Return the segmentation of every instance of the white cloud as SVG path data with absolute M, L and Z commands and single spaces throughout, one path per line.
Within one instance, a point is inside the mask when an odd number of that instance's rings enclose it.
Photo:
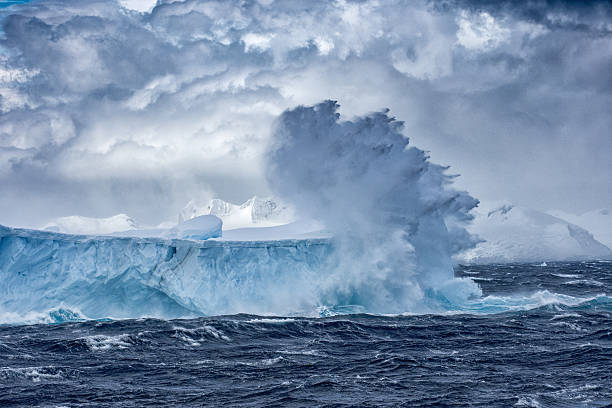
M 245 45 L 245 51 L 249 52 L 253 50 L 264 51 L 270 48 L 270 43 L 274 35 L 268 35 L 253 33 L 248 33 L 242 36 L 242 40 Z
M 119 3 L 124 7 L 131 10 L 135 10 L 141 12 L 148 12 L 152 11 L 156 4 L 158 0 L 119 0 Z
M 504 27 L 490 14 L 486 12 L 470 13 L 466 11 L 462 11 L 457 18 L 459 29 L 457 33 L 457 43 L 468 49 L 475 50 L 483 50 L 495 48 L 509 39 L 510 35 L 510 30 Z

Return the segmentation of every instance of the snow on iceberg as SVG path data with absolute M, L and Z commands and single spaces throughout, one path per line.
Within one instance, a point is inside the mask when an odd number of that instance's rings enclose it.
M 139 227 L 135 220 L 125 214 L 120 214 L 106 218 L 96 218 L 73 215 L 73 216 L 60 217 L 52 220 L 41 228 L 45 230 L 70 234 L 78 234 L 99 235 L 122 231 L 137 229 Z
M 239 228 L 260 227 L 271 227 L 290 223 L 294 221 L 294 215 L 292 209 L 278 199 L 268 198 L 262 198 L 255 196 L 239 205 L 216 198 L 200 204 L 193 199 L 183 208 L 179 214 L 179 223 L 203 215 L 214 215 L 222 219 L 226 230 Z
M 178 224 L 176 227 L 169 229 L 167 237 L 170 238 L 174 238 L 200 240 L 204 240 L 212 238 L 220 238 L 222 235 L 222 220 L 214 215 L 202 215 Z
M 202 215 L 180 223 L 171 228 L 132 229 L 132 230 L 117 232 L 109 235 L 127 237 L 152 238 L 177 239 L 204 240 L 215 238 L 220 238 L 222 234 L 223 221 L 214 215 Z
M 319 222 L 311 220 L 300 220 L 288 224 L 271 227 L 255 227 L 242 228 L 225 231 L 223 235 L 223 240 L 238 241 L 264 241 L 275 240 L 298 239 L 323 238 L 332 238 L 331 233 Z
M 612 256 L 612 251 L 606 246 L 597 240 L 586 230 L 563 219 L 532 209 L 505 204 L 488 211 L 484 210 L 478 211 L 474 221 L 469 230 L 485 241 L 475 247 L 464 252 L 456 257 L 457 261 L 463 263 L 537 262 L 556 260 L 564 260 L 608 258 Z

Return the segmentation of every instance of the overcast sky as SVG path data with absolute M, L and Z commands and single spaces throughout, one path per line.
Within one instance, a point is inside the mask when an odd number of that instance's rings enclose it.
M 538 209 L 580 212 L 612 205 L 612 10 L 609 2 L 576 2 L 419 1 L 159 1 L 155 8 L 149 0 L 101 1 L 37 1 L 0 9 L 3 33 L 0 42 L 0 225 L 39 226 L 52 217 L 77 214 L 99 218 L 125 212 L 143 223 L 153 224 L 173 218 L 190 199 L 203 199 L 214 196 L 239 202 L 253 195 L 269 194 L 263 171 L 266 145 L 274 119 L 287 108 L 337 99 L 343 119 L 389 108 L 390 114 L 405 122 L 404 132 L 411 144 L 429 152 L 433 161 L 448 166 L 459 175 L 456 186 L 485 202 L 504 200 Z

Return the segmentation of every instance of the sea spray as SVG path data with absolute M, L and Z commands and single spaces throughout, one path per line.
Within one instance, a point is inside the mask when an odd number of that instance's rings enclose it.
M 453 176 L 447 174 L 447 168 L 430 162 L 424 150 L 408 146 L 410 140 L 402 134 L 403 123 L 389 116 L 387 110 L 350 121 L 341 121 L 336 101 L 327 101 L 311 107 L 301 106 L 283 113 L 277 121 L 268 153 L 266 174 L 271 187 L 279 196 L 290 201 L 300 214 L 323 222 L 336 239 L 335 263 L 319 283 L 321 302 L 337 305 L 354 304 L 364 306 L 368 311 L 389 313 L 413 310 L 430 303 L 432 297 L 447 303 L 457 303 L 481 292 L 471 281 L 454 280 L 451 256 L 456 252 L 469 247 L 477 241 L 462 226 L 472 219 L 471 211 L 479 202 L 467 193 L 451 189 Z

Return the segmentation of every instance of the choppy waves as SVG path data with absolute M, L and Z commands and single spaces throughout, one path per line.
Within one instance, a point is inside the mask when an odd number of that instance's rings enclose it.
M 525 311 L 544 307 L 560 309 L 575 308 L 579 310 L 587 310 L 595 308 L 610 310 L 612 303 L 612 265 L 608 262 L 588 261 L 590 262 L 552 263 L 546 268 L 536 265 L 502 265 L 461 267 L 457 271 L 457 279 L 450 282 L 453 286 L 444 291 L 428 291 L 416 308 L 403 315 L 426 314 L 489 314 Z M 0 312 L 0 324 L 16 325 L 27 324 L 53 324 L 93 320 L 81 312 L 61 305 L 43 312 L 28 312 L 23 315 L 13 312 Z M 328 317 L 332 316 L 369 313 L 367 309 L 360 305 L 321 305 L 314 309 L 294 312 L 290 316 L 305 317 Z M 473 282 L 482 289 L 482 294 L 478 296 L 463 293 L 464 290 L 471 291 Z M 117 320 L 115 316 L 109 315 L 105 319 Z
M 285 317 L 267 317 L 239 315 L 171 321 L 151 319 L 108 321 L 89 321 L 54 325 L 6 326 L 0 329 L 0 405 L 46 405 L 84 406 L 94 400 L 98 406 L 139 405 L 230 406 L 352 406 L 602 406 L 612 403 L 612 393 L 609 387 L 609 369 L 612 358 L 611 301 L 599 298 L 572 306 L 551 304 L 527 310 L 495 314 L 420 315 L 402 316 L 346 315 L 325 318 Z

